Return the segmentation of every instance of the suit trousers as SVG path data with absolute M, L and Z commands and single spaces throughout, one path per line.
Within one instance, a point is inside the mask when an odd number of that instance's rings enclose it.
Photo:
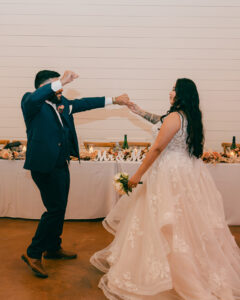
M 42 200 L 46 210 L 42 215 L 39 223 L 34 237 L 33 237 L 31 245 L 27 248 L 27 253 L 29 257 L 38 259 L 42 257 L 42 253 L 45 251 L 58 251 L 61 247 L 61 235 L 63 230 L 63 226 L 69 191 L 70 183 L 70 178 L 69 171 L 67 163 L 60 167 L 55 167 L 51 172 L 47 173 L 42 173 L 34 171 L 30 171 L 33 179 L 40 191 Z

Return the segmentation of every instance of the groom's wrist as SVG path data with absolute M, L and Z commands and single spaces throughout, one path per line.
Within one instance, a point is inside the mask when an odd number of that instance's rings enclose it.
M 105 97 L 105 106 L 113 104 L 112 97 Z
M 61 80 L 56 80 L 58 81 L 55 81 L 51 83 L 51 87 L 54 92 L 56 92 L 61 89 L 62 89 L 62 84 Z

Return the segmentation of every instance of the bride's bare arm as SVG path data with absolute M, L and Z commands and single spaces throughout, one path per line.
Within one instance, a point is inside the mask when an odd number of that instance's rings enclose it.
M 130 178 L 129 182 L 129 186 L 136 186 L 138 182 L 140 182 L 141 178 L 157 158 L 160 154 L 166 147 L 171 140 L 181 127 L 181 122 L 179 114 L 176 112 L 172 112 L 174 113 L 171 113 L 165 118 L 158 135 L 153 145 L 150 149 L 142 163 L 134 175 Z
M 150 113 L 143 110 L 136 104 L 131 102 L 132 103 L 128 106 L 131 111 L 136 114 L 137 114 L 145 119 L 150 122 L 154 124 L 155 124 L 160 121 L 161 116 L 159 115 Z

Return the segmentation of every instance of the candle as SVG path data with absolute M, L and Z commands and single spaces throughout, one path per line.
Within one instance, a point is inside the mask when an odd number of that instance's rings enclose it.
M 26 146 L 24 145 L 22 149 L 23 152 L 26 152 Z
M 93 147 L 94 146 L 90 146 L 89 151 L 89 153 L 93 153 L 94 152 Z

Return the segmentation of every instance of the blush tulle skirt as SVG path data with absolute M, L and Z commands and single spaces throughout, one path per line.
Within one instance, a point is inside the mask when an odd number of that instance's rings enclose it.
M 122 196 L 116 205 L 108 215 L 103 222 L 104 227 L 116 237 L 108 247 L 97 252 L 91 257 L 91 263 L 105 274 L 100 280 L 99 285 L 108 299 L 113 300 L 121 299 L 130 300 L 231 300 L 240 299 L 240 251 L 225 221 L 222 199 L 205 165 L 200 159 L 191 158 L 184 152 L 170 152 L 158 158 L 143 178 L 143 185 L 139 185 L 130 196 Z

